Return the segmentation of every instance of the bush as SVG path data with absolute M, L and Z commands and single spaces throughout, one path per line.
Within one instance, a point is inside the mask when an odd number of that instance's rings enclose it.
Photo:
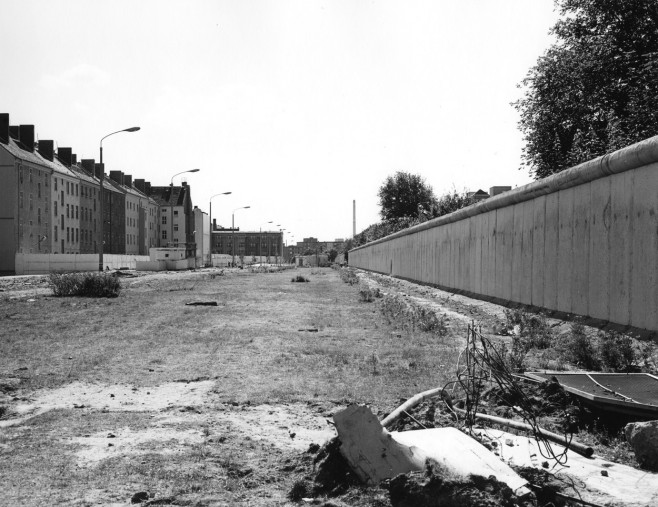
M 101 273 L 51 273 L 49 277 L 49 285 L 53 291 L 53 295 L 57 297 L 70 297 L 74 296 L 89 297 L 117 297 L 122 289 L 120 280 L 112 274 L 103 272 Z
M 633 344 L 633 340 L 629 336 L 614 332 L 599 333 L 600 343 L 599 349 L 602 363 L 605 368 L 613 372 L 624 371 L 628 371 L 634 367 L 636 360 L 636 353 Z
M 340 268 L 340 276 L 342 281 L 351 285 L 359 284 L 359 279 L 353 269 L 349 268 Z
M 448 331 L 445 314 L 438 315 L 431 309 L 420 305 L 396 295 L 388 295 L 383 299 L 381 310 L 389 324 L 401 325 L 408 328 L 413 331 L 418 329 L 425 332 L 431 332 L 444 337 Z
M 571 332 L 564 344 L 564 354 L 566 360 L 588 370 L 596 370 L 600 369 L 599 362 L 595 349 L 590 338 L 586 335 L 584 326 L 579 322 L 576 321 L 571 324 Z
M 292 282 L 310 282 L 310 280 L 301 275 L 296 275 L 298 276 L 293 277 L 291 281 Z
M 553 338 L 552 333 L 545 316 L 541 314 L 537 315 L 524 312 L 520 310 L 505 310 L 505 314 L 507 322 L 506 326 L 510 332 L 519 336 L 520 340 L 516 347 L 524 347 L 526 354 L 531 348 L 542 349 L 548 349 L 553 343 Z
M 375 298 L 381 298 L 382 296 L 381 292 L 379 288 L 371 289 L 366 287 L 359 290 L 359 295 L 361 300 L 365 302 L 373 302 Z

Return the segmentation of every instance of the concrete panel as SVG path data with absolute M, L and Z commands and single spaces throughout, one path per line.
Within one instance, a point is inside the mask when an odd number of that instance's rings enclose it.
M 532 301 L 533 269 L 533 231 L 534 209 L 534 201 L 527 201 L 516 205 L 516 209 L 521 216 L 521 253 L 520 264 L 517 268 L 516 277 L 516 284 L 519 288 L 519 297 L 515 301 L 530 305 Z
M 558 279 L 558 256 L 559 206 L 559 194 L 557 192 L 546 196 L 545 211 L 544 250 L 544 307 L 552 309 L 557 309 Z
M 533 201 L 533 212 L 532 225 L 533 229 L 532 246 L 532 279 L 531 304 L 535 306 L 542 307 L 544 303 L 545 279 L 544 273 L 545 265 L 544 238 L 546 214 L 546 196 L 541 196 Z
M 478 215 L 477 217 L 473 217 L 470 219 L 472 222 L 472 230 L 473 238 L 472 242 L 473 250 L 472 279 L 472 290 L 474 293 L 481 294 L 483 293 L 482 286 L 482 255 L 483 233 L 484 221 L 486 215 Z
M 492 211 L 483 215 L 486 217 L 484 235 L 486 248 L 483 247 L 483 280 L 484 294 L 488 296 L 496 296 L 496 244 L 497 222 L 497 211 Z
M 633 197 L 631 263 L 630 280 L 630 323 L 634 326 L 646 329 L 655 329 L 658 322 L 658 300 L 656 296 L 656 287 L 658 283 L 658 184 L 658 168 L 655 164 L 633 171 L 632 193 Z
M 611 238 L 610 234 L 611 216 L 610 177 L 590 182 L 590 225 L 589 248 L 588 283 L 589 316 L 604 320 L 609 320 L 609 299 L 610 290 L 609 286 L 610 254 L 610 244 Z
M 574 200 L 572 252 L 573 250 L 572 275 L 572 312 L 581 315 L 589 315 L 588 308 L 589 289 L 588 285 L 589 263 L 590 207 L 590 182 L 573 188 Z
M 573 220 L 574 198 L 574 189 L 570 188 L 559 192 L 558 238 L 557 293 L 557 309 L 560 311 L 570 313 L 572 309 L 572 286 L 573 264 Z
M 512 297 L 513 244 L 514 210 L 513 206 L 497 210 L 496 225 L 496 242 L 495 246 L 496 256 L 496 284 L 495 297 L 510 301 Z
M 512 260 L 511 279 L 511 301 L 521 301 L 521 281 L 523 276 L 522 269 L 523 235 L 523 217 L 522 204 L 518 204 L 513 206 L 514 217 L 512 233 L 512 243 L 511 256 Z
M 633 194 L 633 172 L 627 172 L 610 176 L 611 188 L 611 224 L 610 233 L 611 237 L 610 248 L 610 321 L 626 325 L 630 323 L 630 267 L 632 240 L 631 218 Z

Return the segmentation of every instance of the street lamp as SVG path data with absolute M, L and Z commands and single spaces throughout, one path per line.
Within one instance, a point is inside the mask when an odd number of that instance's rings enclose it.
M 112 135 L 122 132 L 135 132 L 141 129 L 137 126 L 113 132 L 101 138 L 100 143 L 100 165 L 101 169 L 100 174 L 100 190 L 99 194 L 100 204 L 100 239 L 99 246 L 100 244 L 99 261 L 99 271 L 103 271 L 103 261 L 104 239 L 104 204 L 103 181 L 104 177 L 103 154 L 103 148 L 102 143 L 104 139 Z
M 190 173 L 195 173 L 200 171 L 200 169 L 196 168 L 194 169 L 188 170 L 177 173 L 172 176 L 170 182 L 170 194 L 169 199 L 171 211 L 170 219 L 171 225 L 170 230 L 171 228 L 171 234 L 170 243 L 174 244 L 173 240 L 174 238 L 173 231 L 174 233 L 173 224 L 173 214 L 174 216 L 173 209 L 174 208 L 173 201 L 173 181 L 175 177 L 181 174 Z
M 234 216 L 235 212 L 241 209 L 248 209 L 251 207 L 249 206 L 245 206 L 243 207 L 237 208 L 233 210 L 232 215 L 232 263 L 234 266 L 235 262 L 235 237 Z
M 280 258 L 279 264 L 280 266 L 283 262 L 283 234 L 286 229 L 284 228 L 282 229 L 280 229 L 280 255 L 281 253 Z
M 211 265 L 212 263 L 212 252 L 213 240 L 212 233 L 214 229 L 212 219 L 212 199 L 215 197 L 222 195 L 229 195 L 233 193 L 229 191 L 230 192 L 225 192 L 216 194 L 210 197 L 209 204 L 209 209 L 210 231 L 210 251 Z
M 258 251 L 259 255 L 259 263 L 263 264 L 262 263 L 262 225 L 265 225 L 261 224 L 259 228 L 259 247 Z M 265 223 L 269 224 L 273 223 L 273 221 L 269 221 Z

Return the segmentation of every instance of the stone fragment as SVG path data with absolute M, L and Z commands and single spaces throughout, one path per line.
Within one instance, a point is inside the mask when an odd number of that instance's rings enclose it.
M 625 433 L 626 439 L 634 450 L 637 461 L 643 468 L 654 471 L 658 471 L 658 420 L 651 421 L 628 423 L 625 428 Z

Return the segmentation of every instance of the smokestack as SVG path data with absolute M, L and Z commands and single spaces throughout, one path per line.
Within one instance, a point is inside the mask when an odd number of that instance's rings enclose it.
M 353 200 L 353 239 L 356 235 L 356 202 L 357 201 Z
M 146 195 L 151 195 L 151 183 L 147 181 L 147 182 L 144 183 L 145 191 Z
M 38 151 L 43 158 L 52 162 L 54 159 L 54 140 L 38 140 Z
M 95 160 L 93 159 L 82 159 L 81 163 L 83 168 L 90 174 L 93 176 L 95 175 L 95 170 L 94 168 L 95 164 Z
M 128 187 L 132 187 L 132 175 L 126 175 L 128 174 L 124 175 L 123 176 L 123 185 Z
M 71 157 L 71 164 L 73 165 L 77 165 L 77 154 L 72 154 Z
M 57 154 L 60 162 L 67 167 L 70 167 L 71 165 L 72 148 L 68 147 L 60 147 Z
M 123 184 L 123 173 L 120 171 L 112 170 L 114 171 L 110 171 L 110 179 L 120 184 Z
M 9 113 L 0 113 L 0 143 L 4 144 L 8 144 L 9 140 Z
M 20 136 L 19 135 L 19 127 L 10 125 L 9 130 L 9 134 L 11 138 L 18 141 Z
M 34 125 L 19 125 L 19 140 L 25 150 L 30 152 L 34 152 Z
M 135 179 L 134 182 L 134 186 L 143 193 L 146 193 L 145 188 L 145 180 L 143 179 Z

